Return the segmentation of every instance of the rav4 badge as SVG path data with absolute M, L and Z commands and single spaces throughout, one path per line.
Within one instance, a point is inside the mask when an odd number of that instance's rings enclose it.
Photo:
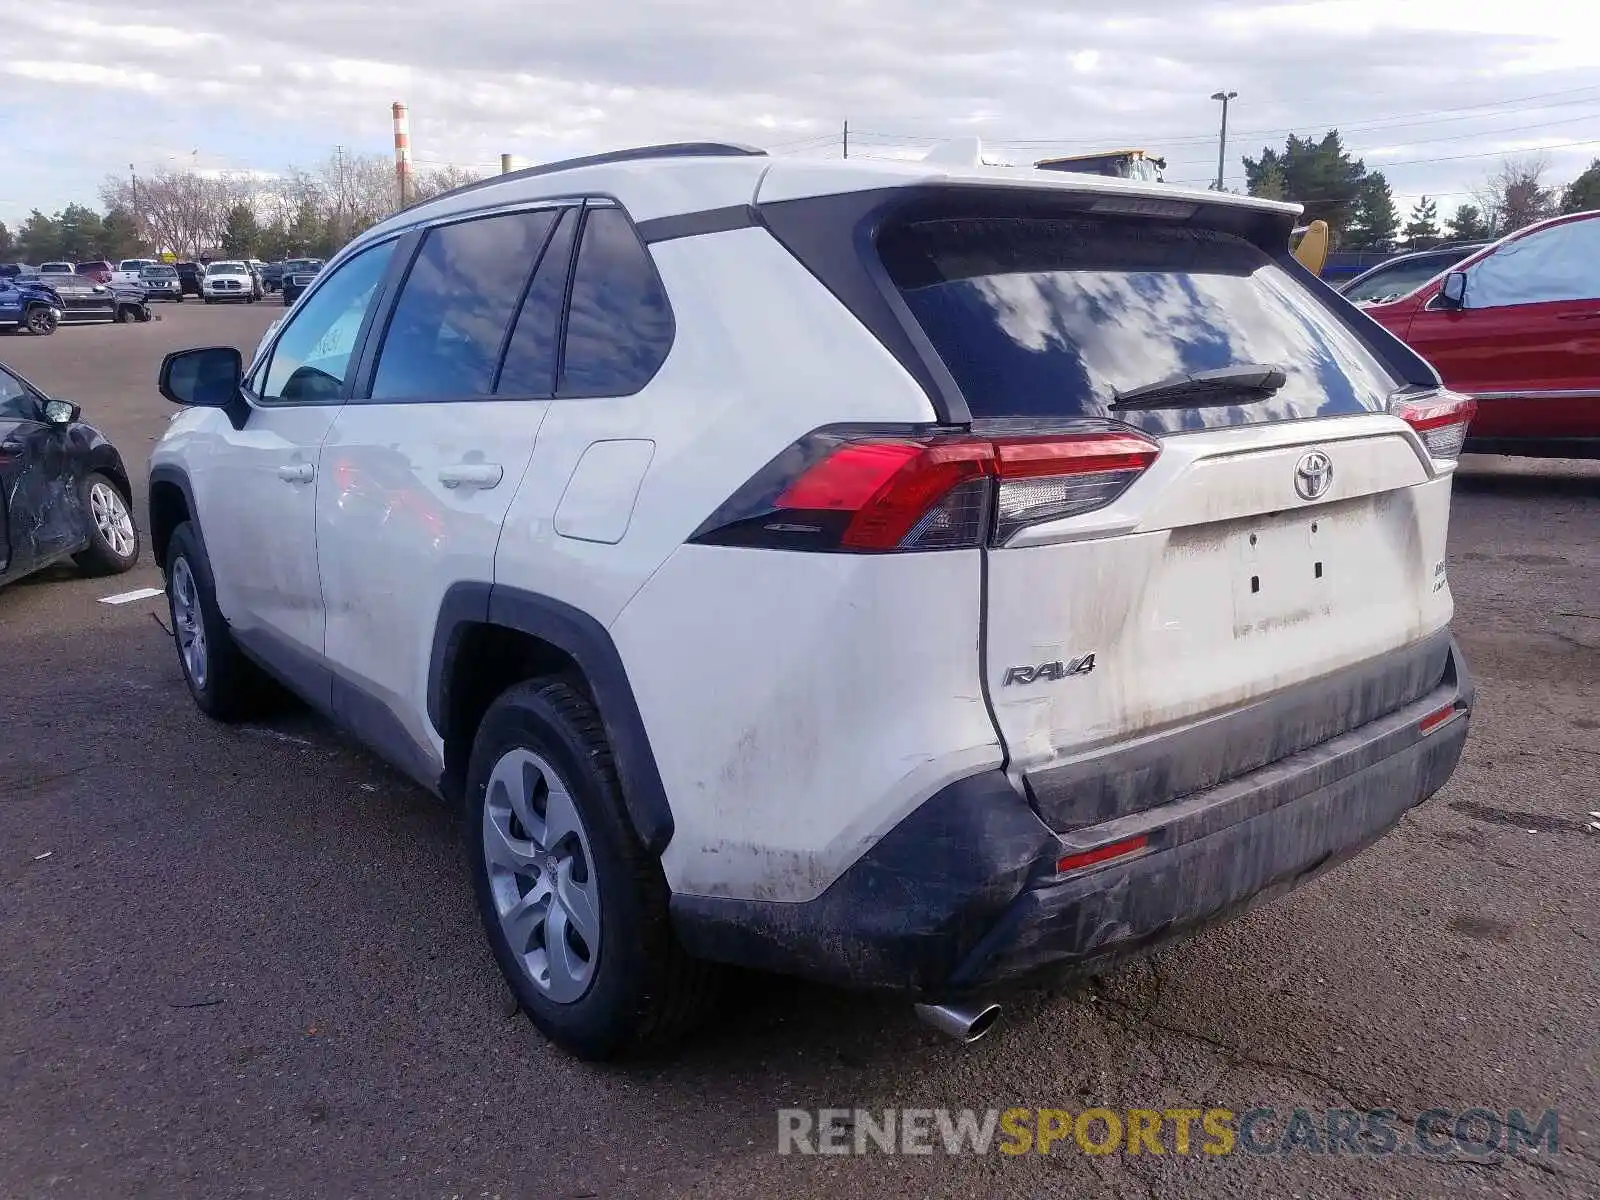
M 1095 668 L 1095 653 L 1091 653 L 1067 662 L 1053 661 L 1033 666 L 1014 666 L 1007 669 L 1002 685 L 1027 684 L 1045 681 L 1058 681 L 1069 676 L 1086 675 Z

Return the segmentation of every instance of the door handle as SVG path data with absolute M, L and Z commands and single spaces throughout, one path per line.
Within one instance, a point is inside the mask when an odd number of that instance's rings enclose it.
M 438 479 L 447 488 L 452 489 L 463 486 L 484 489 L 492 489 L 502 481 L 504 474 L 503 466 L 496 463 L 461 463 L 439 468 Z
M 1559 314 L 1557 319 L 1562 320 L 1574 321 L 1587 320 L 1600 320 L 1600 311 L 1580 313 Z
M 278 477 L 286 482 L 295 484 L 311 482 L 314 478 L 315 470 L 314 464 L 301 462 L 282 465 L 277 470 Z

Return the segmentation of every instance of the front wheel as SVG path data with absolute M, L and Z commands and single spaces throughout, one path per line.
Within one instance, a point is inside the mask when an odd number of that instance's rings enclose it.
M 721 973 L 713 966 L 691 959 L 677 942 L 668 918 L 668 888 L 659 862 L 639 842 L 626 811 L 612 756 L 597 710 L 584 694 L 565 680 L 546 678 L 514 685 L 492 703 L 479 728 L 469 761 L 464 833 L 478 907 L 496 961 L 525 1014 L 547 1037 L 583 1059 L 602 1060 L 671 1042 L 689 1030 L 711 1005 Z
M 184 521 L 173 531 L 167 551 L 166 580 L 173 634 L 184 679 L 198 707 L 209 717 L 228 722 L 243 720 L 269 710 L 282 695 L 274 683 L 239 650 L 217 605 L 209 565 L 192 522 Z
M 26 313 L 25 325 L 30 334 L 37 336 L 50 336 L 58 327 L 60 322 L 59 317 L 53 309 L 43 305 L 36 305 Z
M 97 472 L 86 476 L 79 484 L 79 497 L 88 516 L 88 547 L 74 556 L 74 563 L 87 574 L 98 576 L 125 573 L 136 564 L 139 555 L 140 537 L 125 498 L 111 478 Z
M 137 320 L 138 316 L 137 310 L 131 306 L 124 306 L 119 308 L 116 313 L 116 322 L 126 324 L 133 323 Z

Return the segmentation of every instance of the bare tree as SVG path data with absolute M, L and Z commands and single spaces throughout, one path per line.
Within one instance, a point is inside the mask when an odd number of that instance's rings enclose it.
M 1534 155 L 1506 158 L 1473 193 L 1496 236 L 1503 236 L 1557 213 L 1557 189 L 1543 186 L 1543 177 L 1549 168 L 1549 157 L 1540 153 Z
M 138 213 L 139 220 L 157 246 L 184 257 L 198 257 L 218 242 L 238 190 L 236 182 L 191 171 L 175 171 L 164 168 L 140 177 L 136 207 L 131 180 L 108 176 L 100 189 L 101 200 L 108 206 Z
M 451 165 L 421 172 L 414 176 L 412 182 L 413 199 L 417 201 L 427 200 L 443 193 L 478 181 L 481 177 L 477 172 Z

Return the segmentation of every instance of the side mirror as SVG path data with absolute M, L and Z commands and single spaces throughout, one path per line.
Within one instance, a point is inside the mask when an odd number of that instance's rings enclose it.
M 1446 275 L 1439 293 L 1441 306 L 1448 309 L 1460 309 L 1464 307 L 1468 274 L 1462 271 L 1452 271 Z
M 45 423 L 60 428 L 69 426 L 77 421 L 81 414 L 81 407 L 66 400 L 51 399 L 44 402 L 42 412 Z
M 159 375 L 158 386 L 162 395 L 174 403 L 187 406 L 231 409 L 239 400 L 243 373 L 242 355 L 235 347 L 210 347 L 170 353 L 165 357 Z

